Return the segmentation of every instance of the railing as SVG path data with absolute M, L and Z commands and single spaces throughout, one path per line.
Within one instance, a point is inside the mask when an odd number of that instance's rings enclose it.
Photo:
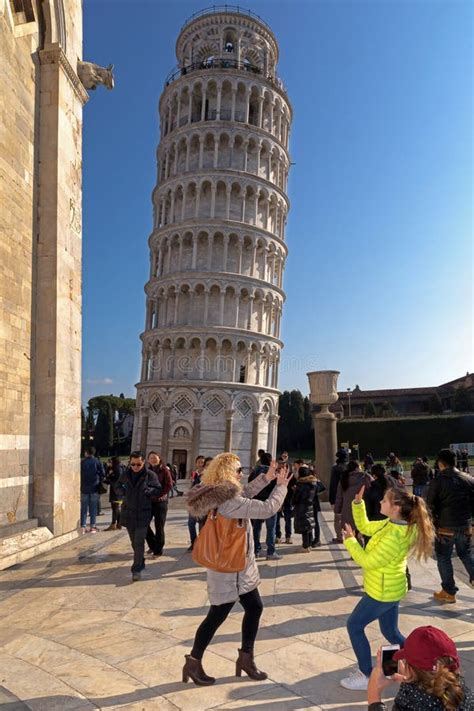
M 194 62 L 186 66 L 173 69 L 166 78 L 165 83 L 165 88 L 177 79 L 196 71 L 202 71 L 208 69 L 235 69 L 248 72 L 256 75 L 263 76 L 263 72 L 261 68 L 246 61 L 240 62 L 237 60 L 221 58 L 213 58 L 198 62 Z M 263 78 L 276 88 L 286 93 L 286 90 L 282 81 L 279 77 L 269 75 Z
M 256 74 L 262 74 L 262 70 L 258 67 L 247 62 L 241 62 L 231 59 L 222 59 L 214 58 L 203 61 L 195 62 L 184 67 L 178 67 L 172 70 L 166 79 L 165 84 L 166 86 L 171 83 L 176 79 L 194 71 L 209 69 L 237 69 L 247 71 Z
M 250 10 L 246 10 L 238 6 L 230 5 L 224 4 L 226 5 L 214 5 L 196 12 L 187 19 L 181 29 L 181 30 L 197 18 L 207 15 L 225 12 L 230 12 L 256 19 L 262 24 L 272 33 L 272 28 L 258 15 Z

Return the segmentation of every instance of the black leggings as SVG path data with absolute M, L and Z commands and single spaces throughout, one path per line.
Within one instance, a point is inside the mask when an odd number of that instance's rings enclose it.
M 257 635 L 260 619 L 263 609 L 263 604 L 258 589 L 255 589 L 239 596 L 240 603 L 244 609 L 244 614 L 242 622 L 242 641 L 241 648 L 243 652 L 253 653 L 254 643 Z M 208 614 L 198 628 L 191 653 L 192 658 L 201 660 L 207 647 L 213 638 L 217 630 L 225 620 L 234 606 L 234 602 L 217 605 L 211 605 Z
M 120 525 L 120 518 L 122 502 L 111 502 L 112 508 L 112 525 L 115 524 Z

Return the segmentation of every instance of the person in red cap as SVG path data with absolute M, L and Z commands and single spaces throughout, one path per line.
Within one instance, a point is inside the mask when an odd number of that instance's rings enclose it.
M 377 657 L 377 663 L 372 672 L 368 687 L 368 697 L 369 711 L 384 711 L 388 708 L 381 700 L 381 694 L 384 688 L 394 682 L 401 682 L 391 711 L 472 711 L 474 707 L 474 695 L 465 684 L 461 675 L 459 657 L 453 640 L 442 630 L 431 626 L 425 626 L 414 629 L 406 639 L 404 648 L 395 653 L 393 659 L 399 662 L 399 672 L 390 678 L 385 677 L 382 667 L 382 654 L 380 648 Z

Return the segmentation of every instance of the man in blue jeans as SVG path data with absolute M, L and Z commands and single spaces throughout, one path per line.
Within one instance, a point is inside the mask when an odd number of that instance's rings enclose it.
M 98 530 L 96 526 L 96 521 L 99 498 L 98 490 L 100 481 L 103 474 L 103 469 L 99 460 L 95 458 L 95 449 L 89 446 L 85 451 L 85 456 L 81 463 L 81 510 L 80 514 L 82 534 L 89 532 L 95 534 Z M 90 516 L 90 528 L 86 528 L 88 511 Z
M 453 549 L 455 549 L 468 574 L 471 586 L 474 587 L 474 557 L 471 540 L 472 526 L 472 520 L 474 516 L 474 478 L 458 470 L 455 466 L 456 458 L 455 453 L 448 449 L 443 449 L 438 453 L 439 476 L 430 483 L 426 497 L 427 504 L 430 509 L 436 529 L 437 537 L 435 543 L 435 549 L 438 567 L 441 579 L 441 591 L 434 593 L 434 599 L 441 603 L 455 603 L 458 589 L 455 583 L 452 562 Z
M 266 528 L 266 560 L 279 560 L 282 556 L 276 553 L 275 549 L 277 514 L 265 520 Z M 260 461 L 250 475 L 248 481 L 250 482 L 262 473 L 267 472 L 272 460 L 271 453 L 262 453 L 260 456 Z M 259 556 L 261 549 L 260 537 L 263 520 L 257 519 L 252 521 L 255 550 L 255 555 Z M 255 498 L 259 500 L 264 501 L 268 499 L 276 484 L 276 480 L 274 480 L 258 493 Z

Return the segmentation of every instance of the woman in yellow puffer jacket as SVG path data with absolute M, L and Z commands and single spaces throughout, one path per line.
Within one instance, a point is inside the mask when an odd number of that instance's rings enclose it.
M 343 531 L 344 542 L 351 556 L 363 569 L 364 590 L 365 594 L 354 609 L 347 622 L 347 628 L 357 660 L 359 669 L 349 677 L 341 680 L 341 686 L 348 689 L 366 690 L 372 669 L 372 661 L 370 647 L 364 628 L 375 620 L 379 621 L 380 630 L 389 643 L 403 646 L 405 639 L 398 628 L 399 601 L 407 594 L 406 568 L 408 555 L 412 550 L 418 559 L 426 559 L 431 555 L 434 538 L 434 529 L 423 499 L 398 488 L 388 488 L 381 503 L 381 513 L 388 518 L 380 521 L 368 521 L 363 499 L 364 487 L 362 487 L 351 505 L 356 528 L 363 534 L 371 537 L 365 549 L 360 546 L 350 525 L 346 525 Z

